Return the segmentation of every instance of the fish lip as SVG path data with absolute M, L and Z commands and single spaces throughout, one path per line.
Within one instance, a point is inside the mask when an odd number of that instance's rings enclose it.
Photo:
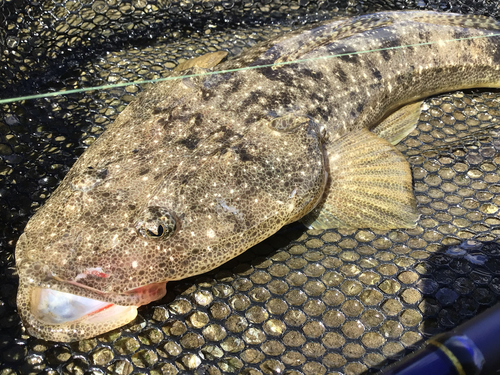
M 162 298 L 166 295 L 166 281 L 158 283 L 153 283 L 117 293 L 104 292 L 75 281 L 65 280 L 55 277 L 54 280 L 60 282 L 61 286 L 68 286 L 72 289 L 71 294 L 80 295 L 79 290 L 89 291 L 95 298 L 82 295 L 82 296 L 93 299 L 118 305 L 126 306 L 133 305 L 141 306 Z M 47 288 L 57 290 L 59 288 Z

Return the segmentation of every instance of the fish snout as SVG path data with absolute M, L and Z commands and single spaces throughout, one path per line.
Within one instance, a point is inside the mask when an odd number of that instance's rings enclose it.
M 114 274 L 107 267 L 64 267 L 65 262 L 70 261 L 75 265 L 79 262 L 73 262 L 71 255 L 62 260 L 52 262 L 53 256 L 42 257 L 39 253 L 33 254 L 32 250 L 33 244 L 28 234 L 22 234 L 17 242 L 16 263 L 20 280 L 17 298 L 18 310 L 27 330 L 31 335 L 47 340 L 69 342 L 93 337 L 124 325 L 135 319 L 138 307 L 163 297 L 166 293 L 166 282 L 146 285 L 126 291 L 107 291 L 106 285 L 116 284 L 112 282 Z M 69 250 L 64 241 L 57 240 L 51 244 L 51 251 L 57 251 L 61 258 L 63 253 L 59 245 L 63 245 L 63 250 Z

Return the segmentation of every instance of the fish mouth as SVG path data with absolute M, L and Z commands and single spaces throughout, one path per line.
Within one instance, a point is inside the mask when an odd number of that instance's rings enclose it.
M 138 307 L 145 304 L 163 297 L 166 293 L 166 282 L 146 285 L 128 292 L 132 296 L 132 300 L 122 299 L 127 293 L 107 297 L 103 296 L 103 300 L 94 298 L 92 294 L 80 295 L 21 282 L 18 297 L 18 310 L 28 333 L 40 339 L 61 342 L 71 342 L 94 337 L 125 325 L 136 319 Z M 124 301 L 124 305 L 119 305 L 120 301 Z
M 58 325 L 85 321 L 86 324 L 103 324 L 103 323 L 126 319 L 130 321 L 136 317 L 138 306 L 122 306 L 118 305 L 51 289 L 36 287 L 32 290 L 31 297 L 31 312 L 37 320 L 43 323 L 51 325 Z

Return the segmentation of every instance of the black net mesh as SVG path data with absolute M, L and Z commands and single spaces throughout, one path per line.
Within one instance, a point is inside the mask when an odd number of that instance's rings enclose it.
M 416 131 L 397 147 L 407 155 L 413 169 L 415 190 L 422 217 L 416 229 L 388 231 L 306 231 L 301 225 L 292 225 L 220 268 L 202 276 L 168 284 L 167 298 L 139 309 L 140 317 L 132 324 L 99 337 L 72 344 L 60 344 L 33 339 L 24 333 L 15 306 L 17 283 L 14 266 L 14 247 L 29 217 L 43 204 L 81 153 L 99 135 L 143 86 L 131 86 L 0 104 L 0 374 L 68 373 L 221 374 L 356 374 L 373 371 L 411 351 L 427 336 L 452 328 L 497 302 L 500 294 L 500 250 L 497 243 L 500 232 L 500 178 L 499 93 L 483 92 L 453 93 L 429 99 Z M 264 39 L 314 21 L 382 10 L 427 9 L 491 15 L 500 18 L 500 7 L 496 0 L 440 0 L 254 1 L 43 0 L 39 1 L 0 1 L 0 98 L 5 98 L 163 77 L 183 59 L 222 49 L 234 55 Z

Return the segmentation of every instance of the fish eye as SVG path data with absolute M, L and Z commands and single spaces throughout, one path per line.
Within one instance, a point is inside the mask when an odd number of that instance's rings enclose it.
M 166 231 L 165 232 L 165 228 L 163 224 L 159 224 L 156 232 L 154 232 L 148 229 L 146 231 L 147 236 L 155 238 L 156 237 L 162 237 Z
M 161 238 L 167 238 L 175 233 L 176 225 L 176 221 L 173 215 L 171 215 L 168 211 L 161 207 L 155 206 L 151 206 L 142 211 L 140 220 L 136 221 L 135 227 L 139 234 L 146 238 L 158 239 Z

